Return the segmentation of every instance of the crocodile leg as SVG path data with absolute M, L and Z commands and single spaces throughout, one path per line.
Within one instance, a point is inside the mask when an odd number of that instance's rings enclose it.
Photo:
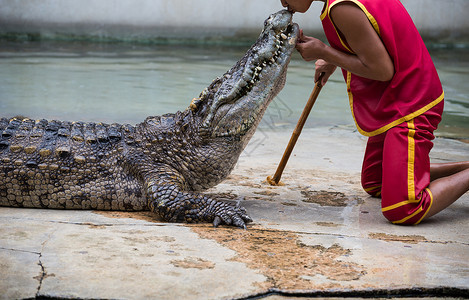
M 189 223 L 196 222 L 212 222 L 216 228 L 220 224 L 232 225 L 243 228 L 245 228 L 247 223 L 252 222 L 252 220 L 247 214 L 244 208 L 223 202 L 217 200 L 197 192 L 187 191 L 185 181 L 181 174 L 171 167 L 164 165 L 160 165 L 145 176 L 145 184 L 149 206 L 150 210 L 161 216 L 165 221 L 176 222 L 180 222 L 184 221 Z

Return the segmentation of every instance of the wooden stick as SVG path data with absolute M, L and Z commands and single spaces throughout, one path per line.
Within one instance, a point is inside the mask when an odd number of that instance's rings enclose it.
M 322 88 L 322 83 L 321 83 L 324 73 L 321 73 L 320 77 L 316 83 L 305 107 L 295 128 L 285 151 L 281 160 L 273 177 L 267 176 L 267 182 L 271 185 L 279 185 L 280 179 L 290 156 L 295 145 L 307 119 L 311 110 L 314 105 L 319 94 Z

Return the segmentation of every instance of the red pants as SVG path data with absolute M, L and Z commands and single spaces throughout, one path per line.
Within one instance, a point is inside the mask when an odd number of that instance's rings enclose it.
M 424 218 L 432 204 L 433 197 L 428 187 L 430 180 L 430 164 L 429 153 L 433 146 L 432 140 L 434 139 L 433 131 L 438 127 L 443 109 L 443 101 L 440 104 L 414 119 L 396 126 L 381 134 L 369 138 L 365 154 L 362 171 L 362 185 L 366 192 L 373 196 L 381 197 L 383 215 L 394 224 L 417 224 Z

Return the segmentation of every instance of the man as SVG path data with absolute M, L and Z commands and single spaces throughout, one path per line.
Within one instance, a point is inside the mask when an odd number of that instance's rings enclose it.
M 326 82 L 337 66 L 341 68 L 346 82 L 351 109 L 359 132 L 369 137 L 362 170 L 362 186 L 370 195 L 382 198 L 382 212 L 387 219 L 396 224 L 417 224 L 447 207 L 469 190 L 469 162 L 430 164 L 429 153 L 433 145 L 433 132 L 437 127 L 443 111 L 444 93 L 437 73 L 430 56 L 412 20 L 399 0 L 316 0 L 324 3 L 321 19 L 330 47 L 317 39 L 301 34 L 296 47 L 306 61 L 316 60 L 316 81 L 323 72 L 322 85 Z M 306 12 L 314 0 L 281 0 L 282 5 L 293 12 Z

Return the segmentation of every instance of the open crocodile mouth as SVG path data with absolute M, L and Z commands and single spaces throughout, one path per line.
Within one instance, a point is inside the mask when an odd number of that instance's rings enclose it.
M 296 41 L 296 36 L 292 36 L 293 30 L 293 26 L 291 23 L 285 31 L 278 32 L 275 36 L 274 46 L 273 50 L 267 50 L 263 55 L 259 55 L 258 59 L 254 58 L 245 65 L 241 80 L 237 83 L 238 87 L 236 85 L 232 92 L 227 97 L 227 98 L 231 96 L 235 99 L 235 94 L 239 97 L 248 93 L 259 80 L 261 75 L 265 68 L 270 67 L 274 64 L 274 67 L 281 66 L 285 63 L 285 58 L 290 58 L 290 55 L 287 55 L 287 46 L 294 46 Z
M 264 29 L 256 42 L 234 66 L 221 77 L 214 80 L 199 96 L 192 101 L 190 108 L 194 111 L 202 108 L 205 118 L 200 129 L 202 133 L 209 134 L 213 136 L 224 136 L 245 133 L 256 121 L 260 121 L 261 115 L 270 102 L 283 87 L 285 80 L 285 73 L 299 33 L 298 25 L 291 22 L 291 13 L 287 11 L 281 11 L 270 16 L 265 22 Z

